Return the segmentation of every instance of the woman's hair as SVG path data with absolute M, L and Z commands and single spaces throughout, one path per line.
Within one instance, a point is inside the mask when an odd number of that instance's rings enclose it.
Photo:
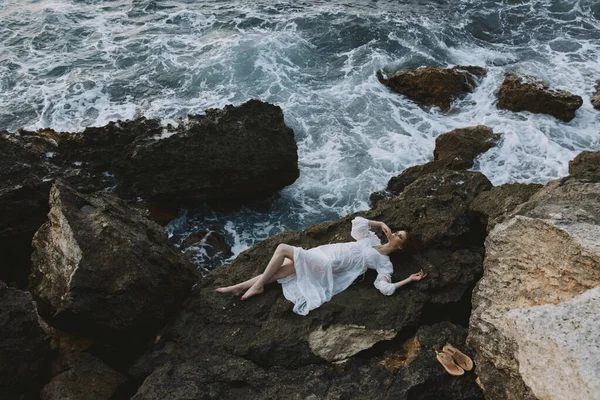
M 406 233 L 406 238 L 403 244 L 402 245 L 402 252 L 408 254 L 413 254 L 418 251 L 419 247 L 419 241 L 417 235 L 413 233 L 408 229 L 401 229 L 399 230 L 404 230 Z

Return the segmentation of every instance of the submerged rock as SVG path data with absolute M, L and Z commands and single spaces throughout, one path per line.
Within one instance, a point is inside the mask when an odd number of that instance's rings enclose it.
M 600 86 L 596 91 L 594 95 L 592 96 L 591 101 L 593 107 L 600 110 Z
M 239 282 L 262 272 L 278 243 L 307 247 L 352 240 L 350 236 L 351 217 L 311 226 L 301 233 L 286 232 L 261 242 L 241 254 L 229 265 L 214 270 L 202 280 L 174 323 L 163 330 L 154 351 L 139 360 L 129 372 L 141 380 L 149 372 L 135 398 L 228 398 L 235 395 L 250 398 L 284 398 L 296 393 L 300 398 L 351 398 L 358 393 L 367 398 L 413 398 L 410 393 L 442 393 L 454 398 L 482 398 L 473 374 L 464 377 L 466 397 L 457 393 L 465 388 L 449 377 L 437 362 L 429 344 L 415 355 L 424 369 L 415 368 L 402 372 L 384 363 L 388 350 L 397 355 L 406 339 L 411 338 L 419 326 L 445 320 L 466 324 L 470 311 L 470 292 L 482 272 L 483 230 L 477 219 L 470 215 L 469 204 L 479 193 L 492 187 L 481 173 L 447 171 L 420 178 L 395 199 L 381 201 L 376 209 L 360 214 L 368 218 L 385 221 L 393 229 L 409 227 L 425 248 L 417 257 L 400 254 L 391 258 L 395 266 L 394 282 L 422 268 L 429 272 L 427 279 L 403 288 L 393 296 L 385 297 L 373 287 L 374 273 L 369 271 L 366 276 L 304 318 L 293 313 L 292 304 L 285 299 L 279 285 L 268 286 L 262 295 L 243 302 L 236 297 L 215 293 L 215 288 Z M 324 345 L 323 340 L 337 338 L 334 350 Z M 387 390 L 394 383 L 394 392 Z
M 534 113 L 542 113 L 551 115 L 565 122 L 571 121 L 575 116 L 575 112 L 584 103 L 581 97 L 562 90 L 551 89 L 540 78 L 529 76 L 520 76 L 510 73 L 505 73 L 505 79 L 500 88 L 498 95 L 498 108 L 505 109 L 517 112 L 522 111 L 528 111 Z
M 556 348 L 535 356 L 549 365 L 542 371 L 532 372 L 533 364 L 530 342 L 533 336 L 546 348 L 561 344 L 562 331 L 542 333 L 542 323 L 552 323 L 555 317 L 551 317 L 545 322 L 540 321 L 541 310 L 537 306 L 556 303 L 555 316 L 571 306 L 561 304 L 577 297 L 583 292 L 600 285 L 600 247 L 597 242 L 600 235 L 600 184 L 572 179 L 562 182 L 551 182 L 532 196 L 527 202 L 517 207 L 512 216 L 494 228 L 487 237 L 484 275 L 473 292 L 473 311 L 471 316 L 468 342 L 474 348 L 476 371 L 484 388 L 487 399 L 533 399 L 537 398 L 562 399 L 560 392 L 549 393 L 547 389 L 556 383 L 568 387 L 580 385 L 578 374 L 569 366 L 577 362 L 584 378 L 595 376 L 582 352 L 563 355 L 569 365 L 556 366 L 560 371 L 551 372 L 554 361 L 546 359 L 559 352 Z M 590 313 L 570 316 L 565 324 L 588 318 Z M 548 382 L 531 383 L 532 379 L 540 378 Z M 581 340 L 590 340 L 586 333 L 581 332 Z M 583 347 L 595 345 L 589 342 L 577 344 Z M 530 326 L 524 320 L 532 317 Z M 590 326 L 588 322 L 581 322 L 582 326 Z
M 82 195 L 58 181 L 51 189 L 49 219 L 34 236 L 33 270 L 30 278 L 31 292 L 36 300 L 41 314 L 62 331 L 81 333 L 109 343 L 116 343 L 126 347 L 125 352 L 137 348 L 158 329 L 175 310 L 198 278 L 198 274 L 177 250 L 168 244 L 164 229 L 143 217 L 140 212 L 126 205 L 123 201 L 108 193 L 100 192 L 94 195 Z
M 3 400 L 36 398 L 49 369 L 50 339 L 41 326 L 35 305 L 31 298 L 30 294 L 7 286 L 0 280 L 0 393 Z
M 424 67 L 408 70 L 399 71 L 385 78 L 381 72 L 377 72 L 378 80 L 395 91 L 408 97 L 414 100 L 428 105 L 440 107 L 445 112 L 449 111 L 453 100 L 473 91 L 480 81 L 486 74 L 486 70 L 482 67 L 470 66 L 457 66 L 450 68 L 446 68 Z
M 476 126 L 456 129 L 445 133 L 437 137 L 434 153 L 434 160 L 425 164 L 410 167 L 405 170 L 399 175 L 390 179 L 386 188 L 386 191 L 394 195 L 401 193 L 406 187 L 420 177 L 430 173 L 439 172 L 447 169 L 452 170 L 465 170 L 473 166 L 475 158 L 497 144 L 500 137 L 498 134 L 494 134 L 491 128 L 481 125 Z

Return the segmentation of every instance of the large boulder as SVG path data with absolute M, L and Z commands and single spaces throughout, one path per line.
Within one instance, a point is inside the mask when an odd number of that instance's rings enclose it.
M 575 111 L 584 103 L 581 97 L 562 90 L 552 89 L 545 83 L 537 77 L 527 76 L 519 76 L 512 73 L 505 73 L 505 79 L 500 88 L 498 95 L 498 108 L 505 109 L 517 112 L 522 111 L 528 111 L 534 113 L 542 113 L 551 115 L 565 122 L 571 121 L 575 116 Z
M 600 284 L 600 247 L 598 243 L 600 232 L 600 184 L 575 179 L 551 182 L 531 196 L 529 200 L 516 208 L 514 212 L 490 232 L 486 240 L 486 256 L 483 276 L 473 292 L 473 311 L 471 316 L 468 342 L 475 351 L 476 370 L 488 399 L 563 399 L 561 391 L 550 392 L 553 382 L 542 382 L 538 379 L 549 381 L 551 376 L 561 377 L 560 384 L 566 388 L 580 385 L 580 378 L 589 383 L 595 372 L 585 356 L 585 346 L 595 346 L 584 329 L 576 335 L 585 342 L 576 344 L 583 350 L 570 354 L 563 354 L 566 364 L 556 365 L 550 358 L 562 349 L 568 349 L 569 344 L 560 344 L 569 325 L 597 327 L 597 322 L 584 322 L 591 314 L 569 315 L 567 319 L 557 321 L 567 308 L 574 310 L 579 306 L 561 304 L 577 297 L 583 292 Z M 536 353 L 538 365 L 543 358 L 548 365 L 544 370 L 532 371 L 538 367 L 533 364 L 531 342 L 534 335 L 551 352 Z M 558 305 L 550 314 L 546 314 L 547 308 L 541 309 L 535 307 L 548 304 Z M 561 323 L 565 329 L 557 329 Z M 569 369 L 575 365 L 580 369 Z M 562 370 L 552 372 L 555 367 Z
M 438 136 L 435 141 L 434 160 L 428 163 L 407 168 L 401 174 L 390 179 L 386 188 L 386 191 L 396 196 L 403 191 L 405 187 L 423 175 L 448 169 L 453 170 L 465 170 L 473 166 L 475 158 L 497 144 L 500 137 L 498 134 L 494 134 L 491 128 L 481 125 L 477 126 L 455 129 Z
M 285 125 L 281 108 L 254 99 L 239 107 L 227 106 L 223 110 L 208 109 L 205 116 L 189 116 L 189 122 L 175 128 L 171 126 L 163 127 L 160 120 L 141 118 L 131 121 L 112 122 L 102 127 L 90 127 L 79 133 L 56 132 L 50 129 L 31 132 L 22 130 L 16 133 L 0 132 L 0 257 L 3 261 L 0 267 L 0 278 L 13 286 L 26 287 L 30 268 L 31 240 L 36 230 L 45 222 L 48 209 L 47 199 L 51 184 L 56 179 L 61 179 L 80 192 L 85 193 L 109 189 L 116 191 L 121 197 L 135 201 L 141 198 L 146 201 L 153 217 L 162 216 L 172 220 L 179 204 L 203 201 L 216 201 L 220 204 L 235 205 L 251 202 L 269 201 L 284 186 L 290 184 L 298 177 L 297 150 L 292 130 Z
M 128 381 L 125 376 L 109 367 L 97 358 L 87 352 L 70 352 L 60 356 L 54 363 L 55 375 L 51 381 L 42 389 L 40 396 L 40 400 L 52 400 L 75 399 L 98 400 L 124 398 L 122 386 Z
M 176 134 L 160 140 L 154 138 L 138 141 L 128 156 L 116 170 L 118 182 L 117 192 L 126 198 L 139 196 L 163 203 L 193 203 L 211 201 L 237 203 L 269 198 L 276 194 L 281 188 L 294 182 L 299 177 L 297 150 L 293 130 L 285 125 L 282 110 L 278 107 L 254 99 L 237 107 L 229 105 L 222 109 L 210 109 L 202 116 L 190 118 L 190 122 Z
M 402 70 L 388 76 L 386 79 L 380 71 L 377 74 L 379 81 L 393 90 L 414 100 L 432 106 L 438 106 L 445 112 L 449 111 L 454 100 L 472 92 L 479 82 L 486 75 L 486 71 L 483 67 L 469 66 L 455 66 L 451 68 L 422 67 L 409 70 Z
M 36 308 L 30 294 L 7 286 L 0 280 L 0 392 L 3 399 L 35 399 L 49 371 L 49 365 L 50 339 L 41 326 Z
M 515 340 L 517 347 L 516 357 L 519 363 L 519 370 L 521 377 L 538 399 L 600 399 L 600 324 L 598 320 L 600 313 L 600 285 L 570 300 L 555 305 L 551 304 L 511 310 L 507 315 L 509 333 Z
M 596 182 L 600 182 L 600 151 L 593 152 L 589 151 L 582 152 L 569 162 L 569 178 L 576 178 Z
M 36 300 L 41 314 L 56 327 L 64 331 L 81 333 L 110 343 L 117 343 L 131 349 L 137 348 L 159 328 L 174 311 L 198 279 L 198 274 L 185 258 L 167 242 L 166 234 L 161 227 L 143 217 L 139 211 L 128 206 L 121 200 L 105 191 L 92 195 L 83 195 L 57 181 L 51 188 L 49 219 L 34 236 L 33 270 L 30 278 L 32 294 Z
M 279 243 L 310 247 L 330 243 L 350 241 L 351 216 L 334 221 L 311 226 L 301 233 L 286 232 L 261 242 L 238 256 L 233 263 L 210 272 L 199 284 L 174 323 L 162 331 L 155 350 L 139 360 L 130 373 L 139 380 L 149 373 L 135 399 L 170 398 L 227 398 L 238 395 L 250 398 L 284 398 L 295 392 L 301 398 L 350 398 L 359 394 L 365 398 L 412 398 L 410 393 L 454 393 L 449 397 L 460 398 L 456 381 L 444 377 L 445 371 L 436 362 L 429 338 L 422 350 L 423 370 L 417 368 L 402 372 L 398 369 L 391 371 L 382 364 L 388 358 L 383 353 L 388 350 L 400 354 L 405 343 L 421 325 L 447 320 L 466 325 L 470 312 L 470 292 L 481 274 L 484 230 L 469 210 L 469 203 L 481 192 L 492 186 L 481 173 L 445 171 L 424 177 L 414 182 L 397 198 L 380 202 L 376 209 L 360 214 L 368 218 L 385 221 L 393 229 L 408 227 L 424 248 L 415 258 L 402 253 L 391 258 L 395 268 L 393 280 L 397 281 L 422 268 L 429 272 L 426 280 L 408 286 L 392 297 L 385 297 L 373 287 L 374 273 L 370 270 L 365 277 L 304 318 L 293 313 L 292 304 L 285 299 L 279 285 L 268 286 L 263 294 L 247 301 L 232 296 L 215 293 L 215 288 L 244 280 L 261 272 Z M 434 367 L 436 387 L 427 387 Z M 325 346 L 325 342 L 335 344 L 335 354 Z M 474 375 L 465 377 L 474 388 Z M 394 393 L 385 390 L 396 382 Z M 472 398 L 480 398 L 476 387 Z

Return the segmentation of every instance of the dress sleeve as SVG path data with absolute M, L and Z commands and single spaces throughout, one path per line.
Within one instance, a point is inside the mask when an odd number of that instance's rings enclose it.
M 389 259 L 388 260 L 378 263 L 377 268 L 378 275 L 373 285 L 383 294 L 387 296 L 392 295 L 396 290 L 395 286 L 391 281 L 391 275 L 393 271 L 393 265 Z
M 369 229 L 368 220 L 362 217 L 357 217 L 353 219 L 352 224 L 351 236 L 356 240 L 360 240 L 369 236 Z

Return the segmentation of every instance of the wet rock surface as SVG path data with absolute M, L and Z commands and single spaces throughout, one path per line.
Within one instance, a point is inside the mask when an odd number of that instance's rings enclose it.
M 450 68 L 423 67 L 415 69 L 399 71 L 388 76 L 384 77 L 382 73 L 378 71 L 378 78 L 380 82 L 388 86 L 393 90 L 423 104 L 433 106 L 438 106 L 445 112 L 449 111 L 454 100 L 472 92 L 479 82 L 486 75 L 486 71 L 483 67 L 469 66 L 457 66 Z
M 0 280 L 0 392 L 2 399 L 35 399 L 49 370 L 50 339 L 41 326 L 36 308 L 30 294 L 8 286 Z
M 595 109 L 599 109 L 600 111 L 600 87 L 598 87 L 596 91 L 592 97 L 591 100 L 592 105 Z
M 434 160 L 424 164 L 410 167 L 405 170 L 399 175 L 390 179 L 386 188 L 386 192 L 396 195 L 402 192 L 406 186 L 413 182 L 418 178 L 427 174 L 443 171 L 447 169 L 454 170 L 465 170 L 473 166 L 475 158 L 497 144 L 501 136 L 493 133 L 492 129 L 482 125 L 470 127 L 456 129 L 445 133 L 437 137 L 434 153 Z
M 498 95 L 498 108 L 505 109 L 517 112 L 524 111 L 528 111 L 534 113 L 542 113 L 551 115 L 565 122 L 571 121 L 575 116 L 575 111 L 584 103 L 581 97 L 562 90 L 551 89 L 540 78 L 529 76 L 520 76 L 510 73 L 506 73 L 504 81 L 500 88 Z
M 215 288 L 245 280 L 261 272 L 278 243 L 309 247 L 350 240 L 350 217 L 312 226 L 301 233 L 287 232 L 268 239 L 239 255 L 233 263 L 209 273 L 198 286 L 174 323 L 162 331 L 155 350 L 139 360 L 130 372 L 136 377 L 150 372 L 134 398 L 139 399 L 188 397 L 213 398 L 241 395 L 251 398 L 282 398 L 297 393 L 300 399 L 311 395 L 317 398 L 343 398 L 358 393 L 365 397 L 410 398 L 410 390 L 417 392 L 453 393 L 454 380 L 441 379 L 445 372 L 435 359 L 435 354 L 429 347 L 422 352 L 442 383 L 436 387 L 410 388 L 427 380 L 432 370 L 407 372 L 393 393 L 385 390 L 398 380 L 399 372 L 391 372 L 381 364 L 386 350 L 399 350 L 407 339 L 413 337 L 420 325 L 446 320 L 466 324 L 470 310 L 470 291 L 481 274 L 483 229 L 469 212 L 469 204 L 477 195 L 492 186 L 482 174 L 471 172 L 446 171 L 421 178 L 408 187 L 398 198 L 380 202 L 376 209 L 361 214 L 370 219 L 386 221 L 391 229 L 410 226 L 425 250 L 414 257 L 405 254 L 391 258 L 395 265 L 394 282 L 422 268 L 428 271 L 428 279 L 405 287 L 393 296 L 385 297 L 373 287 L 374 272 L 367 272 L 366 277 L 305 317 L 292 313 L 292 304 L 284 298 L 279 285 L 268 286 L 263 294 L 247 301 L 240 301 L 237 297 L 214 293 Z M 326 361 L 335 359 L 310 344 L 315 335 L 345 337 L 336 344 L 342 345 L 345 362 L 340 365 Z M 473 399 L 482 397 L 472 374 L 467 378 L 473 387 Z M 364 349 L 355 353 L 357 346 Z
M 513 214 L 491 231 L 486 240 L 485 273 L 473 292 L 473 311 L 471 316 L 468 343 L 474 349 L 476 369 L 488 399 L 510 399 L 561 398 L 558 391 L 546 398 L 539 386 L 546 383 L 531 384 L 532 375 L 523 366 L 532 359 L 528 342 L 534 334 L 547 347 L 560 342 L 560 331 L 544 334 L 540 331 L 538 317 L 525 329 L 522 319 L 540 313 L 536 307 L 548 304 L 557 305 L 558 309 L 568 306 L 563 304 L 600 284 L 600 247 L 597 240 L 600 235 L 600 184 L 573 179 L 551 182 L 531 196 L 529 200 L 516 208 Z M 554 374 L 570 374 L 564 386 L 578 385 L 575 370 L 568 369 Z M 568 359 L 575 358 L 585 376 L 591 375 L 579 353 L 566 355 Z M 571 315 L 563 324 L 576 323 L 578 318 L 587 318 L 585 313 Z M 594 345 L 588 341 L 584 346 Z
M 123 348 L 123 354 L 133 351 L 145 343 L 175 310 L 198 278 L 197 272 L 179 252 L 167 243 L 165 231 L 159 226 L 143 217 L 140 212 L 126 205 L 123 201 L 108 193 L 99 192 L 94 195 L 82 195 L 61 182 L 56 182 L 51 189 L 49 219 L 34 236 L 33 270 L 30 277 L 32 294 L 36 300 L 41 314 L 55 326 L 67 332 L 80 333 Z

